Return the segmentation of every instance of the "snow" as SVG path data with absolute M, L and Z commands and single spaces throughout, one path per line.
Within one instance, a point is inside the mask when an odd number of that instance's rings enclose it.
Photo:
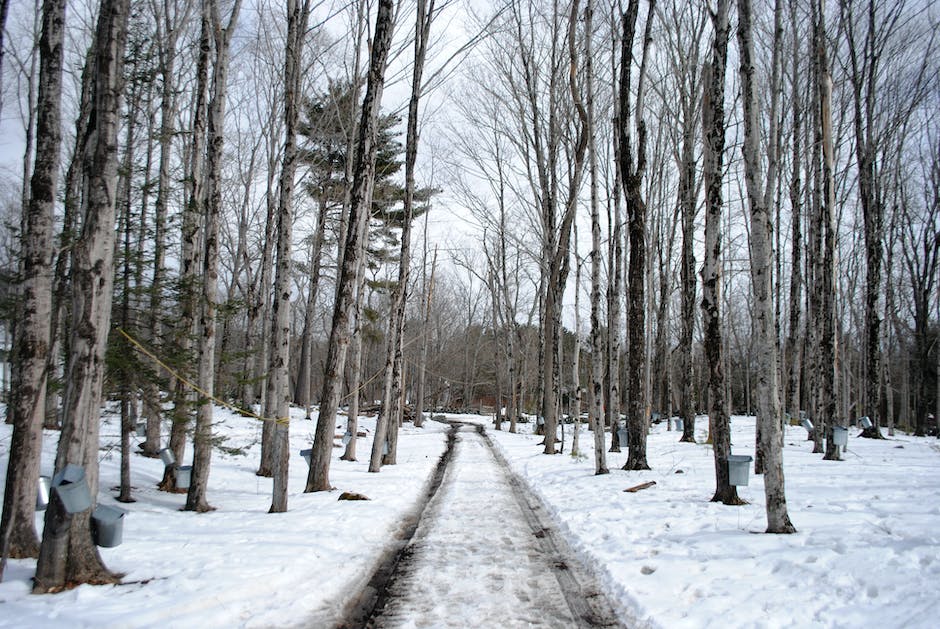
M 737 493 L 750 504 L 734 507 L 708 502 L 714 490 L 714 461 L 711 447 L 705 444 L 707 417 L 697 418 L 697 444 L 678 443 L 679 433 L 666 431 L 666 423 L 653 426 L 647 447 L 651 471 L 621 472 L 627 453 L 608 453 L 609 476 L 593 476 L 593 460 L 541 456 L 538 437 L 491 433 L 513 467 L 548 505 L 572 545 L 596 567 L 600 577 L 619 600 L 654 627 L 937 627 L 940 605 L 935 585 L 940 575 L 940 449 L 935 440 L 899 435 L 889 440 L 860 439 L 853 427 L 842 462 L 825 461 L 813 453 L 802 427 L 786 427 L 784 461 L 789 514 L 799 533 L 791 535 L 766 535 L 763 477 L 750 473 L 749 483 Z M 732 417 L 732 453 L 754 455 L 754 417 Z M 656 486 L 634 493 L 623 493 L 624 488 L 655 480 Z M 592 448 L 592 433 L 581 434 L 581 448 Z
M 653 426 L 647 447 L 651 472 L 621 472 L 626 454 L 608 453 L 609 475 L 594 477 L 592 458 L 565 455 L 544 456 L 529 424 L 520 424 L 520 435 L 494 431 L 486 416 L 448 416 L 482 424 L 520 478 L 540 497 L 572 547 L 592 568 L 617 605 L 650 627 L 936 627 L 940 608 L 936 587 L 940 573 L 940 448 L 936 439 L 902 435 L 880 441 L 860 439 L 853 428 L 843 462 L 829 462 L 813 454 L 802 427 L 786 427 L 784 460 L 789 514 L 799 532 L 792 535 L 765 535 L 763 479 L 750 472 L 750 485 L 738 489 L 748 505 L 731 507 L 709 502 L 715 484 L 711 447 L 703 443 L 706 419 L 698 418 L 697 444 L 684 444 L 662 424 Z M 446 426 L 430 421 L 420 430 L 404 425 L 397 464 L 372 475 L 366 471 L 374 420 L 360 420 L 369 436 L 358 439 L 359 462 L 339 461 L 341 449 L 335 448 L 330 478 L 338 490 L 363 492 L 370 501 L 337 501 L 339 491 L 302 494 L 307 469 L 297 451 L 311 446 L 314 423 L 292 414 L 289 513 L 270 515 L 271 480 L 255 476 L 260 449 L 260 423 L 217 409 L 215 433 L 229 437 L 226 446 L 245 448 L 245 456 L 214 452 L 208 499 L 218 510 L 204 514 L 178 511 L 186 497 L 155 490 L 164 468 L 160 460 L 135 456 L 132 463 L 135 503 L 127 505 L 122 546 L 100 551 L 108 568 L 127 574 L 120 586 L 83 586 L 55 595 L 29 595 L 34 560 L 10 560 L 0 590 L 0 627 L 217 627 L 330 626 L 371 575 L 374 565 L 420 499 L 445 445 Z M 453 537 L 462 528 L 484 530 L 492 545 L 463 550 L 464 571 L 453 556 L 449 568 L 424 574 L 420 581 L 441 586 L 419 595 L 445 604 L 464 591 L 482 607 L 499 604 L 506 594 L 473 576 L 481 568 L 493 580 L 500 576 L 481 567 L 501 555 L 502 533 L 493 532 L 492 513 L 503 513 L 489 467 L 477 462 L 453 480 L 453 492 L 431 507 Z M 116 418 L 107 416 L 102 428 L 100 503 L 113 505 L 119 470 Z M 733 453 L 754 455 L 754 419 L 732 418 Z M 448 621 L 453 626 L 482 626 L 471 604 Z M 57 433 L 45 433 L 42 473 L 50 475 Z M 11 429 L 0 424 L 0 473 L 5 476 Z M 446 537 L 427 537 L 429 555 L 452 544 Z M 526 542 L 515 538 L 515 520 L 504 519 L 513 548 Z M 622 490 L 652 479 L 657 484 L 634 494 Z M 581 446 L 590 455 L 592 434 L 582 431 Z M 489 509 L 479 506 L 489 492 L 494 497 Z M 463 455 L 483 456 L 464 443 Z
M 464 430 L 459 433 L 455 457 L 449 466 L 444 483 L 432 502 L 417 531 L 408 569 L 392 586 L 389 602 L 376 625 L 383 627 L 465 627 L 471 618 L 475 627 L 525 626 L 570 627 L 575 622 L 565 603 L 564 596 L 549 564 L 551 557 L 540 548 L 516 501 L 509 482 L 480 436 Z

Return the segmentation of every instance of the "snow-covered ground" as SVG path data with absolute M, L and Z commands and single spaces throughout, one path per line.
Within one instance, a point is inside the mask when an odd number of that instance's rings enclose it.
M 588 557 L 618 599 L 654 627 L 940 627 L 940 447 L 936 439 L 900 435 L 884 441 L 857 438 L 858 429 L 851 428 L 848 449 L 841 462 L 823 461 L 813 450 L 802 427 L 786 427 L 784 462 L 789 514 L 799 533 L 791 535 L 767 535 L 763 480 L 751 470 L 749 486 L 739 487 L 739 495 L 751 504 L 733 507 L 709 502 L 715 486 L 712 448 L 705 444 L 707 417 L 697 420 L 697 444 L 678 443 L 678 432 L 667 432 L 665 423 L 653 426 L 648 445 L 649 472 L 621 472 L 627 453 L 608 453 L 609 475 L 594 477 L 592 459 L 540 455 L 539 438 L 491 432 L 512 466 L 546 502 L 576 550 Z M 754 417 L 732 417 L 732 453 L 754 455 Z M 645 481 L 656 481 L 654 487 L 631 494 L 622 491 Z M 581 435 L 581 447 L 590 454 L 592 433 Z
M 626 454 L 608 454 L 611 475 L 594 477 L 592 459 L 563 455 L 546 457 L 524 423 L 518 436 L 488 430 L 512 467 L 547 504 L 572 546 L 589 562 L 615 599 L 652 627 L 936 627 L 940 617 L 940 448 L 936 439 L 899 436 L 881 442 L 856 438 L 853 428 L 844 462 L 827 462 L 812 453 L 802 428 L 788 426 L 784 459 L 790 516 L 799 533 L 787 536 L 764 535 L 763 479 L 754 476 L 738 493 L 751 504 L 736 508 L 710 503 L 714 473 L 710 446 L 678 443 L 678 435 L 657 424 L 649 437 L 649 472 L 620 472 Z M 268 515 L 272 481 L 254 476 L 259 454 L 260 425 L 218 409 L 216 432 L 229 438 L 225 446 L 244 448 L 245 455 L 213 454 L 209 499 L 218 510 L 204 515 L 179 511 L 186 497 L 155 490 L 163 468 L 161 461 L 135 457 L 131 465 L 137 502 L 126 506 L 123 545 L 100 551 L 109 568 L 126 574 L 124 586 L 83 586 L 57 595 L 29 595 L 34 561 L 11 560 L 0 588 L 0 627 L 216 627 L 327 626 L 368 578 L 375 561 L 418 500 L 444 447 L 446 426 L 431 421 L 419 432 L 406 423 L 400 442 L 399 463 L 373 475 L 367 472 L 372 420 L 361 420 L 369 436 L 359 439 L 360 462 L 333 461 L 330 478 L 337 489 L 364 493 L 371 501 L 337 501 L 338 493 L 301 494 L 307 469 L 297 452 L 312 441 L 313 424 L 297 417 L 291 427 L 292 450 L 289 513 Z M 113 505 L 120 460 L 116 448 L 102 448 L 100 503 Z M 734 453 L 753 454 L 754 419 L 735 416 L 732 421 Z M 11 427 L 0 423 L 0 477 L 5 476 Z M 56 433 L 46 433 L 42 472 L 51 472 Z M 103 444 L 117 443 L 117 423 L 113 418 L 103 426 Z M 634 494 L 621 491 L 650 479 L 657 485 Z M 450 416 L 457 420 L 489 423 L 481 416 Z M 590 454 L 591 435 L 581 435 L 582 448 Z M 705 420 L 699 420 L 699 441 L 704 440 Z M 470 615 L 464 626 L 479 626 Z M 468 517 L 467 528 L 479 525 Z

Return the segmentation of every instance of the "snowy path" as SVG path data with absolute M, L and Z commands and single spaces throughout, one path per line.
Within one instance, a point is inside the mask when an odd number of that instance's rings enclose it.
M 442 485 L 428 505 L 412 539 L 379 599 L 368 627 L 590 627 L 619 625 L 605 600 L 587 576 L 581 574 L 575 562 L 529 502 L 503 462 L 497 459 L 487 438 L 464 425 L 457 436 L 456 451 L 447 468 Z

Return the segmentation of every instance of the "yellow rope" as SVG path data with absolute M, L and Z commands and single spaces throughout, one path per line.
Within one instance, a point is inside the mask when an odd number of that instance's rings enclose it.
M 138 341 L 121 328 L 116 328 L 118 332 L 136 347 L 141 352 L 147 356 L 180 381 L 201 395 L 205 398 L 210 400 L 221 406 L 261 421 L 273 421 L 279 424 L 286 424 L 290 421 L 290 417 L 276 418 L 269 418 L 263 417 L 219 399 L 204 390 L 181 375 L 162 361 L 155 355 L 147 349 Z

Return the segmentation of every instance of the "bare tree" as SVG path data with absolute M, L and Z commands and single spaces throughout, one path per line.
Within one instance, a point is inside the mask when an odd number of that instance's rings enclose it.
M 272 326 L 273 351 L 271 357 L 270 372 L 273 376 L 270 384 L 277 398 L 274 449 L 274 477 L 271 513 L 285 512 L 287 508 L 287 493 L 289 446 L 289 420 L 290 400 L 288 376 L 290 341 L 290 276 L 291 268 L 292 200 L 299 154 L 296 137 L 299 120 L 299 107 L 302 72 L 303 46 L 310 9 L 310 1 L 288 0 L 287 7 L 288 22 L 284 61 L 285 90 L 284 95 L 284 123 L 286 136 L 280 180 L 277 226 L 277 260 L 275 281 L 274 316 Z
M 182 28 L 190 17 L 193 5 L 192 0 L 163 0 L 162 7 L 154 0 L 152 4 L 156 26 L 155 42 L 158 56 L 157 71 L 160 75 L 161 105 L 159 141 L 160 147 L 156 197 L 154 202 L 153 243 L 153 270 L 150 285 L 149 325 L 151 343 L 161 338 L 163 333 L 162 308 L 166 270 L 167 222 L 171 191 L 170 176 L 175 123 L 178 112 L 178 95 L 176 65 L 179 54 L 177 47 Z M 162 412 L 157 382 L 146 382 L 143 386 L 143 412 L 146 419 L 146 436 L 142 449 L 145 456 L 156 457 L 160 449 L 160 429 Z
M 839 447 L 833 443 L 833 432 L 836 425 L 839 364 L 838 340 L 835 331 L 836 319 L 836 220 L 832 115 L 831 111 L 832 83 L 828 58 L 824 9 L 823 0 L 814 0 L 812 13 L 815 66 L 816 107 L 819 121 L 816 131 L 822 158 L 814 184 L 821 197 L 816 218 L 815 237 L 817 241 L 814 249 L 817 257 L 814 263 L 814 299 L 819 315 L 813 318 L 817 326 L 816 339 L 816 364 L 817 378 L 815 386 L 816 398 L 815 410 L 816 430 L 821 431 L 826 440 L 825 460 L 840 460 Z
M 95 78 L 93 96 L 93 127 L 82 139 L 84 189 L 82 233 L 75 245 L 73 270 L 73 314 L 76 323 L 72 328 L 62 431 L 57 452 L 55 469 L 62 472 L 68 464 L 83 466 L 91 497 L 96 496 L 98 487 L 98 444 L 101 398 L 104 375 L 104 357 L 110 320 L 112 299 L 117 157 L 117 134 L 122 86 L 124 51 L 127 33 L 129 10 L 129 0 L 101 0 L 94 47 Z M 35 593 L 55 592 L 69 585 L 85 583 L 114 583 L 119 579 L 103 565 L 91 535 L 89 510 L 74 514 L 68 513 L 55 492 L 45 515 L 45 524 L 33 589 Z
M 61 142 L 60 111 L 64 30 L 66 4 L 64 0 L 46 0 L 43 5 L 40 45 L 40 63 L 36 155 L 30 186 L 30 201 L 25 210 L 22 250 L 22 292 L 15 343 L 10 402 L 6 413 L 13 424 L 0 529 L 0 579 L 7 558 L 36 557 L 40 550 L 34 523 L 35 491 L 39 474 L 50 329 L 52 282 L 53 217 L 59 171 L 59 154 Z M 4 18 L 7 8 L 5 1 L 1 11 Z
M 660 19 L 667 25 L 665 42 L 675 93 L 663 94 L 664 99 L 678 98 L 678 108 L 673 114 L 679 135 L 675 158 L 679 174 L 677 194 L 677 204 L 681 213 L 680 294 L 680 322 L 679 341 L 676 353 L 678 380 L 678 415 L 683 421 L 681 442 L 694 442 L 696 409 L 694 397 L 693 342 L 696 321 L 695 226 L 701 181 L 698 176 L 699 158 L 696 154 L 696 140 L 701 119 L 701 70 L 700 47 L 708 21 L 707 12 L 691 3 L 677 2 Z M 671 88 L 668 83 L 663 89 Z
M 223 158 L 225 117 L 230 44 L 241 6 L 241 0 L 235 0 L 230 10 L 227 23 L 223 24 L 218 1 L 209 0 L 204 18 L 210 25 L 215 53 L 212 81 L 212 91 L 207 120 L 208 140 L 206 156 L 206 185 L 203 192 L 204 220 L 202 267 L 202 291 L 200 303 L 198 357 L 199 370 L 196 383 L 201 391 L 211 396 L 215 386 L 216 315 L 218 298 L 219 224 L 221 209 L 221 162 Z M 191 478 L 185 510 L 204 512 L 212 509 L 207 500 L 208 479 L 212 448 L 212 428 L 213 408 L 211 399 L 202 398 L 197 407 L 196 425 L 193 437 L 194 455 Z
M 592 238 L 591 263 L 590 325 L 591 369 L 589 406 L 589 424 L 594 436 L 595 475 L 608 474 L 604 425 L 604 354 L 600 306 L 601 294 L 601 284 L 600 273 L 602 252 L 599 207 L 599 192 L 595 104 L 595 82 L 593 64 L 593 0 L 587 0 L 585 8 L 585 69 L 587 88 L 586 104 L 589 140 L 588 145 L 591 229 Z
M 175 347 L 184 365 L 192 362 L 193 337 L 198 305 L 197 293 L 200 288 L 198 270 L 201 253 L 199 249 L 205 200 L 205 159 L 207 106 L 209 89 L 209 72 L 211 40 L 211 29 L 208 5 L 203 3 L 201 14 L 196 72 L 196 84 L 192 104 L 192 126 L 186 177 L 186 198 L 181 221 L 181 255 L 178 288 L 180 295 L 180 312 L 175 331 Z M 187 430 L 192 417 L 192 392 L 182 378 L 177 378 L 174 386 L 171 430 L 168 446 L 177 461 L 183 460 Z M 176 466 L 168 465 L 158 486 L 163 491 L 176 492 Z M 180 369 L 183 378 L 193 379 L 191 369 Z
M 724 105 L 727 56 L 729 0 L 719 0 L 712 16 L 713 37 L 711 60 L 704 69 L 702 83 L 704 92 L 702 105 L 704 145 L 703 152 L 703 179 L 706 195 L 705 240 L 705 256 L 702 269 L 702 310 L 704 333 L 704 350 L 708 373 L 709 437 L 713 444 L 716 479 L 716 489 L 712 501 L 732 505 L 742 504 L 735 486 L 730 484 L 727 464 L 730 453 L 730 422 L 727 412 L 722 352 L 721 308 L 722 294 L 722 270 L 721 266 L 722 240 L 721 224 L 723 201 L 722 188 L 725 136 Z
M 782 419 L 779 397 L 776 330 L 774 316 L 772 286 L 773 255 L 772 224 L 771 215 L 761 182 L 759 117 L 751 29 L 752 12 L 750 0 L 738 0 L 738 33 L 739 65 L 744 113 L 744 152 L 745 181 L 751 216 L 751 265 L 752 289 L 755 301 L 753 308 L 757 331 L 758 355 L 758 400 L 759 444 L 764 465 L 766 509 L 769 533 L 794 533 L 795 529 L 788 517 L 784 487 L 781 426 Z
M 631 79 L 634 60 L 633 45 L 639 8 L 639 0 L 631 0 L 622 18 L 622 30 L 619 93 L 619 118 L 617 128 L 619 148 L 618 159 L 628 219 L 629 244 L 628 291 L 628 346 L 629 366 L 626 390 L 627 403 L 628 459 L 622 469 L 629 470 L 650 469 L 646 459 L 646 439 L 648 431 L 649 412 L 644 370 L 648 357 L 646 352 L 645 285 L 646 264 L 647 208 L 642 195 L 642 184 L 647 162 L 646 152 L 647 132 L 644 114 L 644 85 L 647 55 L 652 38 L 651 33 L 655 4 L 655 0 L 650 0 L 643 39 L 635 107 L 631 103 Z M 634 149 L 632 127 L 636 126 L 636 144 Z
M 431 24 L 434 17 L 435 1 L 416 0 L 416 13 L 413 76 L 408 111 L 406 138 L 404 202 L 398 275 L 391 297 L 391 314 L 388 327 L 385 370 L 381 413 L 376 425 L 376 429 L 370 461 L 369 472 L 378 472 L 382 464 L 394 463 L 396 459 L 397 433 L 400 414 L 393 411 L 393 407 L 397 407 L 402 388 L 401 365 L 405 315 L 405 298 L 408 285 L 411 260 L 411 232 L 414 215 L 415 189 L 415 166 L 419 140 L 418 117 L 420 100 L 422 93 L 422 79 Z M 383 455 L 383 445 L 388 442 L 388 452 Z
M 342 376 L 350 339 L 349 325 L 353 307 L 354 280 L 361 255 L 361 245 L 371 197 L 370 190 L 375 165 L 378 118 L 384 84 L 387 57 L 392 38 L 394 3 L 390 0 L 380 0 L 376 19 L 367 84 L 359 127 L 347 234 L 345 239 L 344 254 L 339 277 L 319 412 L 311 462 L 305 492 L 330 490 L 329 469 L 332 450 L 334 423 L 342 388 Z
M 791 142 L 791 169 L 788 189 L 791 212 L 791 258 L 788 323 L 784 354 L 788 377 L 784 404 L 787 411 L 794 416 L 798 416 L 800 409 L 800 384 L 803 365 L 801 334 L 803 265 L 802 256 L 803 241 L 802 228 L 802 209 L 801 198 L 803 193 L 801 180 L 802 164 L 803 105 L 800 74 L 801 60 L 796 5 L 795 0 L 789 0 L 788 9 L 792 43 L 790 70 Z

